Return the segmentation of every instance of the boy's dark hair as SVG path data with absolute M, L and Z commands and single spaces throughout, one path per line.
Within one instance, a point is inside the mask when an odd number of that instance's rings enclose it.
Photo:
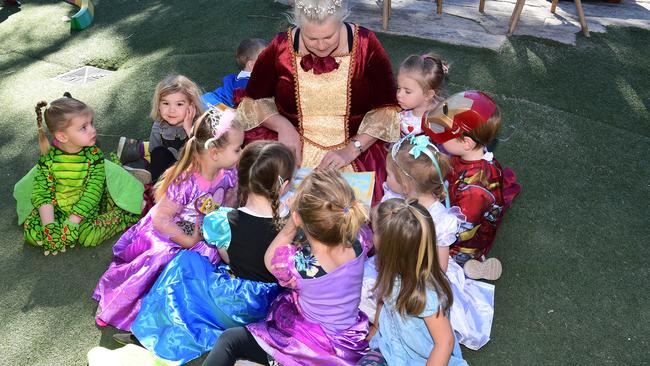
M 244 69 L 247 62 L 251 60 L 255 60 L 257 57 L 268 44 L 268 42 L 262 39 L 254 38 L 250 38 L 241 41 L 237 49 L 236 54 L 236 58 L 238 65 L 240 69 Z

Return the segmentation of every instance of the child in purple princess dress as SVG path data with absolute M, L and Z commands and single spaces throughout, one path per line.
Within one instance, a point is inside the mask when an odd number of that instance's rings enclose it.
M 330 170 L 312 172 L 297 189 L 292 205 L 291 219 L 270 246 L 265 255 L 265 265 L 276 277 L 281 285 L 289 289 L 274 301 L 265 320 L 245 327 L 231 328 L 223 333 L 203 365 L 233 365 L 237 359 L 243 358 L 267 365 L 276 362 L 285 366 L 300 365 L 354 365 L 367 351 L 368 318 L 359 308 L 364 262 L 373 244 L 368 226 L 362 226 L 368 218 L 362 203 L 355 199 L 354 192 L 337 171 Z
M 216 248 L 206 244 L 201 235 L 200 226 L 205 215 L 223 205 L 233 206 L 236 202 L 236 174 L 233 168 L 239 159 L 243 140 L 243 127 L 234 119 L 235 113 L 231 110 L 212 109 L 204 114 L 193 127 L 191 136 L 185 146 L 181 159 L 166 171 L 156 189 L 156 204 L 149 213 L 119 239 L 113 247 L 114 258 L 108 269 L 100 279 L 92 297 L 99 302 L 96 317 L 97 325 L 104 326 L 108 324 L 128 332 L 141 306 L 141 300 L 155 282 L 159 274 L 181 249 L 195 251 L 207 257 L 214 263 L 220 261 Z

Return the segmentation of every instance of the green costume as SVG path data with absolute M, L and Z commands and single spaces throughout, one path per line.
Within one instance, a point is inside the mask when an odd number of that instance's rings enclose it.
M 17 202 L 18 222 L 23 225 L 25 232 L 25 240 L 32 245 L 42 246 L 46 254 L 62 251 L 79 243 L 84 246 L 95 246 L 116 234 L 121 232 L 139 220 L 142 206 L 144 186 L 121 167 L 104 158 L 100 149 L 95 146 L 89 146 L 72 155 L 53 146 L 47 154 L 41 156 L 37 165 L 14 186 L 14 196 Z M 38 209 L 45 204 L 53 204 L 55 222 L 43 226 Z M 83 218 L 78 225 L 68 221 L 71 213 Z

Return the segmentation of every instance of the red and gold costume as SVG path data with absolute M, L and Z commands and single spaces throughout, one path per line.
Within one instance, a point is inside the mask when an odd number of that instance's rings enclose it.
M 305 71 L 301 65 L 302 59 L 310 56 L 297 54 L 291 29 L 277 35 L 272 42 L 259 56 L 246 90 L 246 95 L 239 105 L 238 114 L 246 129 L 246 141 L 266 139 L 276 140 L 278 135 L 260 124 L 269 117 L 278 113 L 287 118 L 296 128 L 301 137 L 303 150 L 303 167 L 316 167 L 328 151 L 342 149 L 349 143 L 351 138 L 358 134 L 366 134 L 379 139 L 342 171 L 376 171 L 374 196 L 377 202 L 382 195 L 381 183 L 385 180 L 386 142 L 394 142 L 400 137 L 395 85 L 389 58 L 373 32 L 362 27 L 354 26 L 352 32 L 352 45 L 350 53 L 333 55 L 339 65 L 331 71 L 316 74 L 312 69 Z
M 510 169 L 503 169 L 486 148 L 482 159 L 470 161 L 464 160 L 457 156 L 452 157 L 452 169 L 447 177 L 451 205 L 458 206 L 466 217 L 466 222 L 461 225 L 457 241 L 450 248 L 450 253 L 457 261 L 464 262 L 471 258 L 479 259 L 490 251 L 505 210 L 522 188 L 517 184 L 515 173 Z M 422 119 L 422 128 L 425 134 L 437 143 L 442 144 L 448 141 L 462 136 L 487 122 L 497 109 L 496 103 L 484 92 L 470 90 L 455 94 L 439 104 L 435 109 L 426 113 Z M 474 141 L 484 146 L 485 142 Z
M 475 161 L 466 161 L 454 155 L 452 159 L 452 169 L 448 175 L 450 201 L 452 205 L 459 207 L 467 219 L 461 226 L 457 241 L 449 248 L 452 256 L 459 253 L 466 253 L 477 259 L 488 253 L 491 248 L 503 215 L 504 205 L 502 168 L 496 159 L 487 160 L 483 159 Z

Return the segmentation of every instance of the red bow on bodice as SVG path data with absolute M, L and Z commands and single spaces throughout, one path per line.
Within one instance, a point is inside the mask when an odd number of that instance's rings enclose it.
M 301 58 L 300 64 L 301 68 L 305 71 L 309 71 L 313 69 L 313 73 L 317 75 L 330 72 L 334 70 L 338 69 L 339 65 L 336 60 L 333 56 L 320 57 L 309 54 Z

